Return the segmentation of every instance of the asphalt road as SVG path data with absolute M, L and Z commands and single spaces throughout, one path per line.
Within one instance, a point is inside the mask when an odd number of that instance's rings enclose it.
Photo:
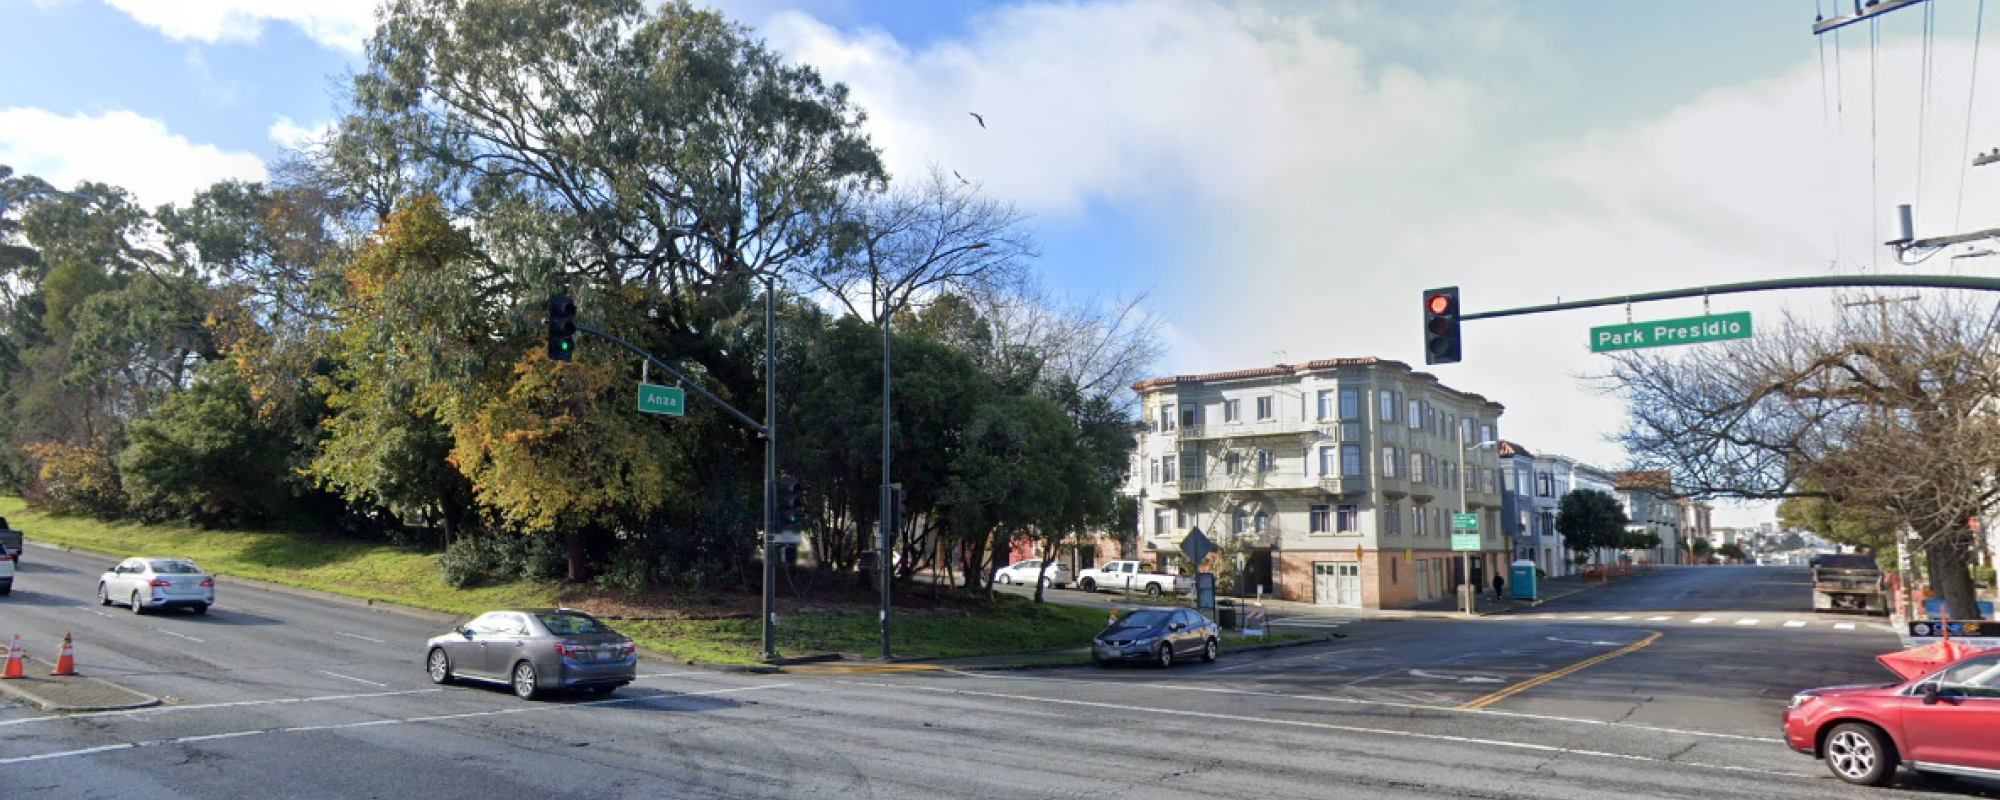
M 1886 677 L 1868 658 L 1894 645 L 1888 633 L 1564 619 L 1557 609 L 1513 619 L 1357 622 L 1334 644 L 1284 649 L 1173 668 L 746 676 L 646 664 L 641 681 L 610 698 L 524 703 L 497 688 L 431 686 L 422 674 L 418 643 L 443 625 L 428 619 L 223 585 L 211 615 L 136 616 L 98 608 L 91 596 L 98 560 L 33 550 L 15 595 L 0 604 L 0 635 L 22 630 L 41 642 L 72 628 L 83 670 L 174 701 L 163 708 L 57 718 L 19 707 L 0 709 L 0 798 L 491 798 L 554 795 L 597 798 L 1020 797 L 1748 798 L 1909 797 L 1964 792 L 1960 786 L 1911 779 L 1888 791 L 1850 788 L 1777 742 L 1777 708 L 1798 686 Z M 1624 602 L 1673 613 L 1679 578 L 1635 582 L 1578 603 Z M 1623 654 L 1562 675 L 1580 663 L 1622 650 Z

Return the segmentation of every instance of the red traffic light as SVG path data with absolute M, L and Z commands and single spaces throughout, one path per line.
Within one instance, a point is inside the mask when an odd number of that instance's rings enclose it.
M 1426 302 L 1429 313 L 1442 315 L 1447 313 L 1451 310 L 1452 300 L 1451 296 L 1439 294 L 1429 297 Z

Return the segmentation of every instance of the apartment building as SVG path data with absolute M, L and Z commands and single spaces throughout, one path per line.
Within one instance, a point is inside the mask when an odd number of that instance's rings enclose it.
M 1634 556 L 1636 560 L 1656 564 L 1680 564 L 1685 543 L 1683 534 L 1684 516 L 1681 499 L 1673 491 L 1670 474 L 1665 471 L 1644 470 L 1617 473 L 1614 480 L 1614 489 L 1630 520 L 1628 530 L 1657 534 L 1661 542 L 1659 547 L 1648 550 L 1628 550 L 1625 554 Z
M 1444 386 L 1435 377 L 1391 360 L 1354 358 L 1146 381 L 1135 385 L 1145 415 L 1125 492 L 1139 501 L 1141 551 L 1170 563 L 1183 538 L 1194 529 L 1246 558 L 1250 584 L 1284 599 L 1347 607 L 1394 608 L 1451 595 L 1462 577 L 1461 560 L 1451 549 L 1452 515 L 1462 511 L 1477 517 L 1482 548 L 1468 558 L 1474 579 L 1487 582 L 1512 556 L 1498 526 L 1501 504 L 1496 428 L 1504 407 L 1483 397 Z
M 1524 542 L 1517 542 L 1517 550 L 1528 550 L 1526 557 L 1532 560 L 1549 576 L 1572 575 L 1579 570 L 1565 546 L 1556 525 L 1561 498 L 1572 491 L 1587 489 L 1614 494 L 1612 473 L 1567 456 L 1551 453 L 1543 453 L 1525 459 L 1532 469 L 1532 481 L 1518 505 L 1530 515 L 1532 522 Z

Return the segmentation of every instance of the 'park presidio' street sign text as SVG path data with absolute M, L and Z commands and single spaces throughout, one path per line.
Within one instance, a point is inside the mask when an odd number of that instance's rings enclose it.
M 1591 329 L 1591 351 L 1600 353 L 1623 350 L 1748 338 L 1752 336 L 1751 316 L 1748 311 L 1726 314 L 1597 327 Z

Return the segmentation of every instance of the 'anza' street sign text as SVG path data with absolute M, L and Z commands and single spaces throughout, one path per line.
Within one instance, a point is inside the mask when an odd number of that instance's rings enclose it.
M 1652 347 L 1679 345 L 1747 338 L 1752 336 L 1751 314 L 1746 312 L 1597 327 L 1591 328 L 1591 352 L 1605 352 Z

